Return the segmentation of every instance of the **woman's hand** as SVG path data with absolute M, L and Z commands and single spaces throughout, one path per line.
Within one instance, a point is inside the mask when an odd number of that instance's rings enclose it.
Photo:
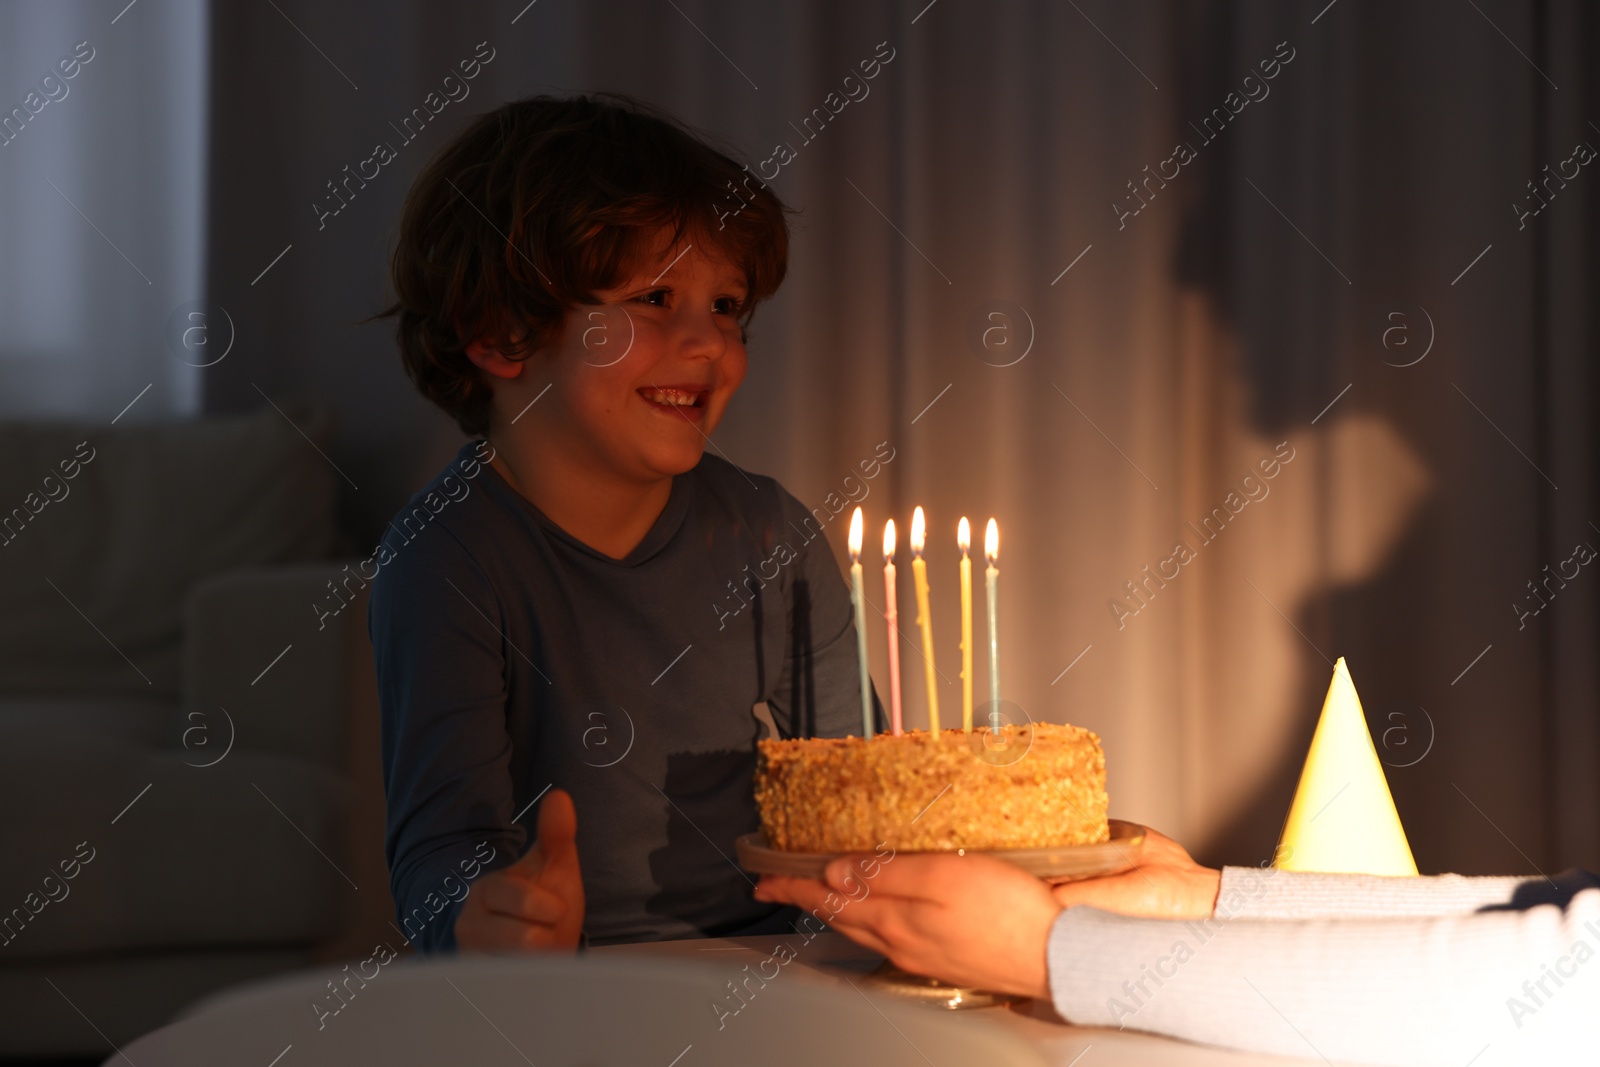
M 900 854 L 885 863 L 880 856 L 843 856 L 828 864 L 825 882 L 802 878 L 763 876 L 755 892 L 756 899 L 796 904 L 809 913 L 815 910 L 829 925 L 909 971 L 960 985 L 1036 997 L 1049 997 L 1045 949 L 1049 930 L 1061 909 L 1047 884 L 1008 863 L 984 855 Z M 869 878 L 861 872 L 877 869 Z
M 908 971 L 941 979 L 953 984 L 1043 998 L 1049 997 L 1046 949 L 1050 929 L 1063 908 L 1082 904 L 1128 915 L 1165 918 L 1203 918 L 1213 913 L 1220 885 L 1220 872 L 1197 864 L 1178 843 L 1150 830 L 1137 866 L 1124 873 L 1050 885 L 1003 861 L 977 854 L 901 854 L 884 863 L 879 856 L 843 856 L 828 865 L 825 882 L 791 877 L 763 876 L 755 892 L 756 899 L 793 903 Z
M 535 843 L 517 863 L 483 875 L 474 882 L 455 920 L 457 946 L 463 951 L 551 950 L 572 952 L 578 944 L 586 907 L 575 840 L 576 820 L 572 797 L 562 789 L 552 789 L 541 805 Z
M 1104 910 L 1135 916 L 1175 919 L 1205 918 L 1213 914 L 1220 887 L 1220 871 L 1198 865 L 1182 846 L 1164 835 L 1150 829 L 1137 866 L 1120 874 L 1060 883 L 1053 886 L 1054 899 L 1062 906 L 1088 905 Z

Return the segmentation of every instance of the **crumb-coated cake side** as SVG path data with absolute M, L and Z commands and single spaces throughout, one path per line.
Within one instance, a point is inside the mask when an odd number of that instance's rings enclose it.
M 1071 725 L 1036 723 L 1023 727 L 1006 726 L 1011 744 L 1025 744 L 1025 754 L 1011 762 L 983 759 L 972 747 L 975 735 L 949 728 L 937 736 L 917 729 L 900 735 L 760 741 L 755 793 L 766 841 L 775 849 L 800 852 L 870 851 L 884 841 L 903 851 L 1037 848 L 1108 841 L 1104 756 L 1097 734 Z

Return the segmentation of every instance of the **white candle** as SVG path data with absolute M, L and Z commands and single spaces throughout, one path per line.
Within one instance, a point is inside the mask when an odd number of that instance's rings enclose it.
M 998 624 L 998 562 L 999 533 L 996 520 L 992 518 L 988 521 L 985 538 L 985 551 L 988 564 L 986 572 L 989 648 L 989 673 L 991 709 L 990 714 L 991 730 L 998 731 L 1000 727 L 1000 692 L 997 624 Z

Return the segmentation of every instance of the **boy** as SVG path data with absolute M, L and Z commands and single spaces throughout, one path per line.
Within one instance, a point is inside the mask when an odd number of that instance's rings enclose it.
M 733 861 L 733 839 L 759 827 L 752 796 L 759 703 L 783 736 L 843 736 L 859 718 L 854 627 L 847 587 L 822 538 L 765 579 L 776 542 L 800 543 L 818 522 L 779 485 L 704 451 L 746 370 L 745 325 L 785 276 L 788 237 L 783 204 L 745 170 L 671 120 L 618 96 L 518 100 L 479 118 L 431 161 L 409 193 L 393 263 L 397 333 L 407 373 L 422 393 L 450 414 L 473 440 L 389 525 L 368 612 L 379 677 L 392 887 L 407 934 L 422 948 L 542 948 L 785 930 L 795 911 L 753 900 L 750 881 Z M 464 891 L 459 877 L 489 871 Z M 749 606 L 729 613 L 730 592 Z

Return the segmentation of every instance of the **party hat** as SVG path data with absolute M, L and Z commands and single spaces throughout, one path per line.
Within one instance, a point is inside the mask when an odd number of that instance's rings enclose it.
M 1418 872 L 1348 670 L 1342 656 L 1337 662 L 1320 717 L 1280 839 L 1274 866 L 1287 870 L 1407 876 Z

